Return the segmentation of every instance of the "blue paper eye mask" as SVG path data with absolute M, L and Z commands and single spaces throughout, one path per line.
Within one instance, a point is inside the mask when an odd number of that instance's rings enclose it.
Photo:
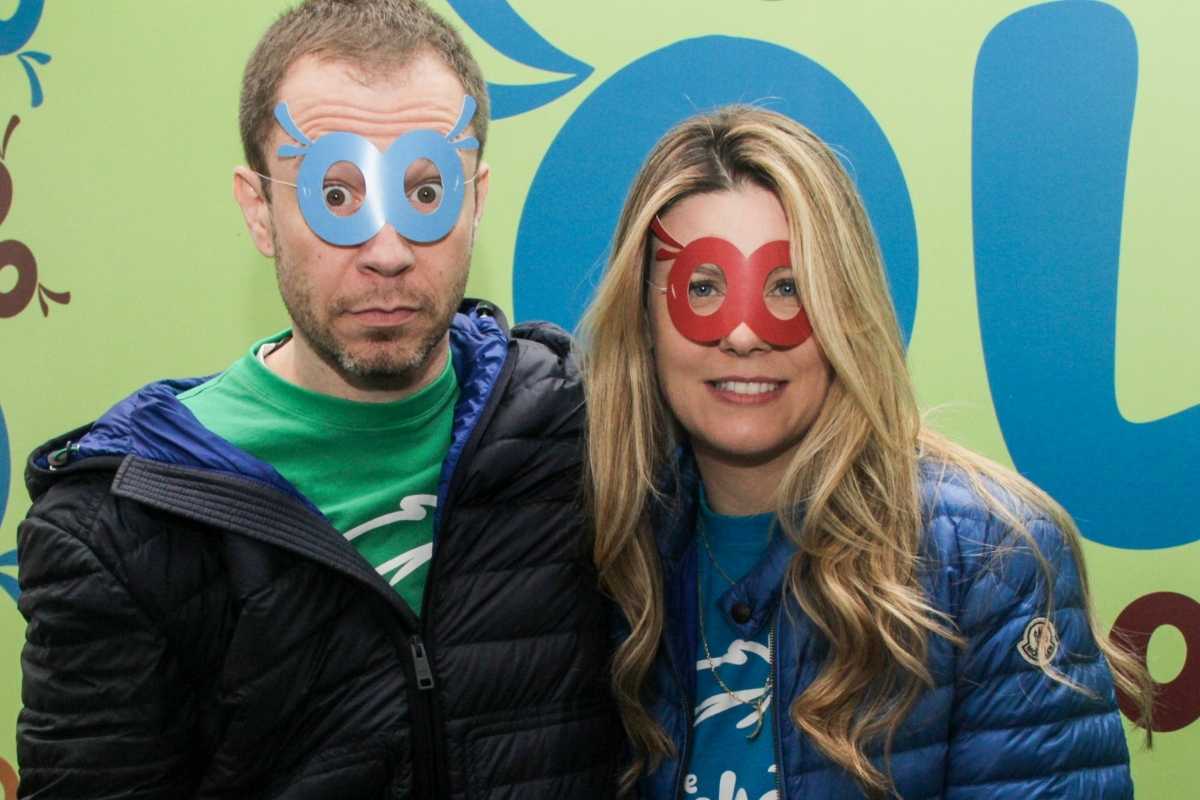
M 282 145 L 276 153 L 282 158 L 303 158 L 296 180 L 297 201 L 306 223 L 320 238 L 334 245 L 347 246 L 362 244 L 378 233 L 389 222 L 402 237 L 421 243 L 437 241 L 447 235 L 460 217 L 466 181 L 457 150 L 479 149 L 478 141 L 473 137 L 454 140 L 464 131 L 476 112 L 476 99 L 466 96 L 457 122 L 447 135 L 432 129 L 418 129 L 406 132 L 381 153 L 371 141 L 351 132 L 330 132 L 310 140 L 292 120 L 286 102 L 277 103 L 274 114 L 282 129 L 300 145 Z

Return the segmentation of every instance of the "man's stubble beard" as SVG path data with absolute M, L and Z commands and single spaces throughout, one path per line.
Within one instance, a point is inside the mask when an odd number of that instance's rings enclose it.
M 377 335 L 368 334 L 368 339 L 379 344 L 394 343 L 392 348 L 374 347 L 369 354 L 357 355 L 337 340 L 331 322 L 342 312 L 337 302 L 330 310 L 330 324 L 323 324 L 315 311 L 311 288 L 304 277 L 288 267 L 286 254 L 275 238 L 275 263 L 277 282 L 282 300 L 293 324 L 294 334 L 302 336 L 313 352 L 347 384 L 361 391 L 394 391 L 413 388 L 414 383 L 426 374 L 429 358 L 445 336 L 465 294 L 473 243 L 473 236 L 465 255 L 467 263 L 458 273 L 462 276 L 450 289 L 449 296 L 443 298 L 407 295 L 406 300 L 418 299 L 430 325 L 424 330 L 378 331 Z

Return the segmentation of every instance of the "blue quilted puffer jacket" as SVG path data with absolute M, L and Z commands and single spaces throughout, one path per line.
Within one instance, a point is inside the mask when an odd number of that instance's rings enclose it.
M 1052 622 L 1060 643 L 1053 663 L 1068 677 L 1092 692 L 1090 696 L 1050 680 L 1021 654 L 1035 632 L 1045 632 L 1045 582 L 1031 549 L 1017 544 L 998 557 L 996 547 L 1014 544 L 1005 525 L 992 515 L 961 474 L 923 464 L 923 493 L 926 505 L 928 570 L 923 582 L 934 603 L 954 619 L 967 645 L 959 648 L 937 637 L 930 640 L 929 666 L 936 686 L 925 692 L 898 731 L 892 750 L 891 773 L 898 795 L 908 800 L 935 798 L 959 800 L 1054 798 L 1132 798 L 1126 741 L 1109 670 L 1094 641 L 1082 603 L 1080 575 L 1059 529 L 1045 518 L 1030 518 L 1027 525 L 1055 572 Z M 769 721 L 775 726 L 778 800 L 823 800 L 864 797 L 861 787 L 775 709 L 785 709 L 816 677 L 829 648 L 812 621 L 789 598 L 780 614 L 781 585 L 792 550 L 777 539 L 755 568 L 718 600 L 741 636 L 749 639 L 765 625 L 776 625 L 776 680 Z M 665 574 L 666 632 L 654 673 L 655 690 L 650 710 L 675 743 L 678 758 L 668 759 L 642 782 L 643 799 L 685 798 L 682 781 L 689 751 L 695 695 L 697 550 L 693 535 L 698 476 L 685 457 L 676 486 L 652 515 Z M 753 612 L 744 626 L 733 622 L 732 607 L 747 603 Z

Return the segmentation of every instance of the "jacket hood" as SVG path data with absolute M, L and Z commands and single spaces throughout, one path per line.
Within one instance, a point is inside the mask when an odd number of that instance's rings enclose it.
M 26 485 L 34 501 L 64 473 L 90 468 L 109 468 L 129 455 L 159 462 L 235 474 L 270 486 L 296 498 L 315 511 L 311 503 L 270 465 L 244 452 L 204 427 L 176 396 L 210 379 L 206 377 L 164 380 L 149 384 L 120 401 L 94 423 L 61 435 L 33 450 L 26 468 Z M 460 401 L 455 413 L 455 426 L 483 408 L 504 363 L 508 340 L 507 323 L 495 307 L 481 301 L 467 299 L 453 319 L 449 332 L 454 364 L 460 387 Z

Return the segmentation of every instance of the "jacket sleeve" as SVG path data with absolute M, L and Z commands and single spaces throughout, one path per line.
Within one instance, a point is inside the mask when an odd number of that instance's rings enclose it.
M 1108 799 L 1133 798 L 1128 752 L 1109 667 L 1096 645 L 1082 597 L 1080 567 L 1060 530 L 1050 521 L 1035 518 L 1028 527 L 1051 570 L 1052 613 L 1047 617 L 1047 583 L 1031 546 L 1018 540 L 987 535 L 959 535 L 965 563 L 958 625 L 967 643 L 959 658 L 946 782 L 948 799 L 957 800 L 1026 800 L 1044 797 Z M 1052 664 L 1080 690 L 1054 680 L 1029 661 L 1022 650 L 1036 658 L 1036 639 L 1049 635 L 1058 643 Z M 1001 524 L 992 518 L 983 527 L 997 529 Z M 999 546 L 985 542 L 1003 540 Z
M 108 493 L 76 491 L 69 482 L 55 487 L 36 504 L 18 530 L 20 609 L 28 623 L 22 658 L 22 709 L 17 726 L 17 754 L 21 775 L 19 798 L 132 798 L 152 800 L 191 796 L 195 783 L 194 771 L 188 762 L 186 720 L 193 709 L 185 692 L 170 678 L 172 659 L 164 636 L 117 575 L 126 570 L 110 546 L 113 541 L 128 541 L 113 529 L 122 518 Z

